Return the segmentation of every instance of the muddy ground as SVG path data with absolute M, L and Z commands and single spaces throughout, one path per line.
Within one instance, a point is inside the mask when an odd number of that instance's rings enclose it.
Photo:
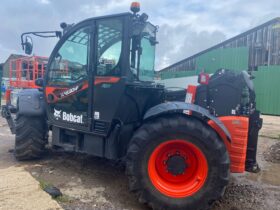
M 63 209 L 89 209 L 136 210 L 147 210 L 148 208 L 144 205 L 139 204 L 133 194 L 129 193 L 127 181 L 124 171 L 124 166 L 118 163 L 98 158 L 81 155 L 67 153 L 57 152 L 49 150 L 47 156 L 42 160 L 27 162 L 17 162 L 14 158 L 11 149 L 13 150 L 14 138 L 10 133 L 4 120 L 0 118 L 0 168 L 15 166 L 23 169 L 28 172 L 37 180 L 42 184 L 48 184 L 58 187 L 64 195 L 57 201 Z M 262 170 L 259 174 L 252 174 L 248 173 L 242 174 L 232 174 L 230 183 L 223 198 L 215 203 L 212 209 L 217 210 L 280 210 L 280 163 L 279 159 L 280 151 L 280 117 L 274 117 L 264 116 L 264 126 L 260 134 L 258 153 L 258 160 Z M 10 209 L 16 209 L 12 205 Z

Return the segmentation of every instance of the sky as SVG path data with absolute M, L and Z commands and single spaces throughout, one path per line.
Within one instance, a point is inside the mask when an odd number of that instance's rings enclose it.
M 159 70 L 165 67 L 199 52 L 271 19 L 276 17 L 280 17 L 280 0 L 172 0 L 140 0 L 141 12 L 146 12 L 149 16 L 149 20 L 154 24 L 159 26 L 159 31 L 157 35 L 159 43 L 157 46 L 156 57 L 156 69 Z M 0 63 L 5 61 L 11 53 L 23 54 L 20 43 L 20 34 L 27 31 L 54 30 L 60 30 L 59 26 L 61 22 L 72 23 L 77 23 L 87 18 L 103 15 L 114 14 L 129 11 L 131 0 L 1 0 L 0 7 Z M 33 54 L 44 56 L 49 56 L 58 39 L 49 39 L 33 38 L 34 46 Z

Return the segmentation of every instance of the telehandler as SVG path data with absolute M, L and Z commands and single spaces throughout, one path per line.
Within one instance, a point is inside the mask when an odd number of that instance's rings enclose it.
M 169 209 L 202 210 L 209 209 L 214 202 L 222 196 L 229 181 L 230 172 L 242 174 L 245 170 L 258 173 L 259 169 L 256 159 L 258 132 L 262 125 L 260 114 L 256 109 L 254 88 L 252 78 L 246 71 L 238 72 L 221 69 L 210 77 L 204 73 L 199 76 L 199 86 L 190 86 L 185 90 L 171 90 L 154 81 L 154 64 L 157 27 L 149 22 L 147 13 L 139 14 L 140 8 L 139 3 L 135 2 L 131 5 L 131 13 L 127 13 L 91 18 L 73 25 L 61 24 L 64 33 L 55 32 L 55 36 L 59 35 L 60 39 L 51 53 L 44 78 L 36 80 L 37 89 L 26 89 L 20 92 L 17 103 L 15 123 L 8 108 L 3 106 L 2 115 L 8 119 L 11 129 L 15 134 L 15 157 L 19 160 L 28 160 L 43 157 L 47 144 L 67 151 L 78 152 L 114 160 L 121 159 L 125 161 L 130 190 L 136 194 L 140 202 L 145 203 L 154 209 Z M 25 33 L 26 38 L 21 40 L 26 53 L 31 54 L 33 45 L 29 34 Z M 52 131 L 52 140 L 48 142 L 48 131 Z

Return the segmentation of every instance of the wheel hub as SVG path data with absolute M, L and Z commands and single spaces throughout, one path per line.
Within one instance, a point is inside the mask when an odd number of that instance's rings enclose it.
M 172 197 L 179 198 L 188 196 L 192 195 L 201 189 L 205 182 L 207 178 L 208 170 L 208 166 L 206 158 L 202 151 L 194 144 L 186 140 L 176 139 L 171 139 L 173 140 L 168 140 L 158 145 L 154 150 L 151 155 L 149 159 L 148 166 L 148 171 L 150 179 L 155 188 L 165 195 Z
M 168 159 L 166 163 L 167 171 L 173 175 L 175 176 L 179 175 L 184 174 L 184 173 L 188 166 L 186 163 L 185 158 L 180 155 L 173 155 Z

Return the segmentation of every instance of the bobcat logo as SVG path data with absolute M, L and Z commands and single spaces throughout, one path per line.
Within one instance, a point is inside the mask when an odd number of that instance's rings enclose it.
M 54 116 L 56 119 L 61 118 L 61 111 L 63 110 L 56 110 L 54 107 Z

